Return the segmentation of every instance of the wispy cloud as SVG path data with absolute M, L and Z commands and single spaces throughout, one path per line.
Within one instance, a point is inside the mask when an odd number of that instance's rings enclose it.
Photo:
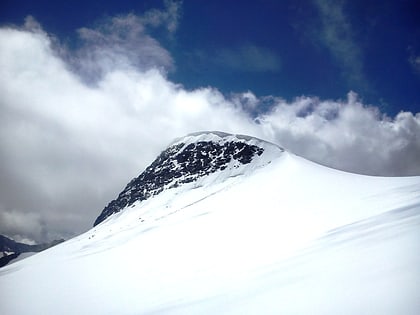
M 344 77 L 348 82 L 351 88 L 356 89 L 362 89 L 367 90 L 369 86 L 364 74 L 363 65 L 362 52 L 354 37 L 352 27 L 348 17 L 345 13 L 344 6 L 344 1 L 324 0 L 313 0 L 320 17 L 321 26 L 317 35 L 319 39 L 328 50 L 341 68 L 342 73 Z
M 408 48 L 409 56 L 408 61 L 410 65 L 416 74 L 420 75 L 420 54 L 416 54 L 413 48 L 411 47 Z
M 270 49 L 251 44 L 247 44 L 233 48 L 224 48 L 217 51 L 214 56 L 209 58 L 211 60 L 217 64 L 230 69 L 241 72 L 278 72 L 281 68 L 281 61 L 278 55 Z
M 182 1 L 176 1 L 164 0 L 164 10 L 152 9 L 146 12 L 141 19 L 142 23 L 145 25 L 150 25 L 156 27 L 164 25 L 169 33 L 173 33 L 177 30 L 181 13 L 182 5 Z
M 139 70 L 144 71 L 153 68 L 158 68 L 163 74 L 174 69 L 174 62 L 169 52 L 155 39 L 150 35 L 150 31 L 155 28 L 164 28 L 171 35 L 177 30 L 181 9 L 181 2 L 165 0 L 163 10 L 152 9 L 141 15 L 129 14 L 104 19 L 93 27 L 84 27 L 77 30 L 81 40 L 81 46 L 77 54 L 68 56 L 71 64 L 83 77 L 89 81 L 97 81 L 103 74 L 116 67 L 121 68 L 129 68 L 133 67 Z
M 77 58 L 73 58 L 72 61 L 79 73 L 90 79 L 97 79 L 107 72 L 116 67 L 121 68 L 127 68 L 134 67 L 140 70 L 145 70 L 157 67 L 163 71 L 167 71 L 173 68 L 173 60 L 168 51 L 159 44 L 155 39 L 148 35 L 140 17 L 130 14 L 129 15 L 116 17 L 106 20 L 100 25 L 94 28 L 82 28 L 78 30 L 79 35 L 83 43 L 81 48 L 77 53 Z

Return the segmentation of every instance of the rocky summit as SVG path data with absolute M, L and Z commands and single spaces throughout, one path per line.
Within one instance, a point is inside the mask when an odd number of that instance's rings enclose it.
M 176 141 L 160 154 L 154 162 L 149 166 L 136 178 L 131 181 L 119 195 L 116 199 L 111 201 L 103 210 L 96 220 L 94 226 L 100 223 L 113 214 L 116 213 L 138 201 L 142 201 L 160 193 L 165 189 L 169 189 L 178 187 L 183 184 L 195 181 L 199 178 L 213 173 L 235 168 L 251 163 L 255 157 L 261 156 L 264 152 L 263 146 L 258 144 L 264 141 L 255 138 L 218 132 L 203 132 L 189 135 Z

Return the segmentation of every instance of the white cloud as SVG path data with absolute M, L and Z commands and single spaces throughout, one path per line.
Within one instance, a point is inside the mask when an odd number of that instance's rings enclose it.
M 161 46 L 156 40 L 147 34 L 146 30 L 141 18 L 133 14 L 127 14 L 129 15 L 116 17 L 105 21 L 100 25 L 95 28 L 82 28 L 78 30 L 80 38 L 82 39 L 83 45 L 76 55 L 69 55 L 72 64 L 82 76 L 92 81 L 96 81 L 108 72 L 115 68 L 124 69 L 128 70 L 132 67 L 145 71 L 154 68 L 158 69 L 164 73 L 173 69 L 173 61 L 168 51 Z
M 312 98 L 300 98 L 289 104 L 279 100 L 271 113 L 261 116 L 261 124 L 269 130 L 271 137 L 292 151 L 317 162 L 340 169 L 359 173 L 375 175 L 407 175 L 420 174 L 420 163 L 416 157 L 420 155 L 420 114 L 413 115 L 412 113 L 402 112 L 393 119 L 381 115 L 377 108 L 365 106 L 357 100 L 357 96 L 353 93 L 349 93 L 348 99 L 344 101 L 322 101 Z
M 121 15 L 104 19 L 93 27 L 84 27 L 79 29 L 78 33 L 81 41 L 79 51 L 68 55 L 66 49 L 61 49 L 60 54 L 66 58 L 69 65 L 82 76 L 84 80 L 91 83 L 100 80 L 102 76 L 116 68 L 128 70 L 132 67 L 144 71 L 152 69 L 157 69 L 164 74 L 174 69 L 174 62 L 169 52 L 155 39 L 149 33 L 156 28 L 164 28 L 170 36 L 177 30 L 181 9 L 181 2 L 165 0 L 163 10 L 153 9 L 147 11 L 141 16 L 133 14 Z M 26 28 L 38 33 L 42 32 L 38 23 L 33 18 L 27 19 Z
M 324 101 L 308 97 L 301 97 L 289 103 L 277 97 L 257 98 L 251 91 L 228 99 L 215 89 L 207 88 L 188 91 L 168 80 L 152 65 L 161 66 L 161 58 L 154 59 L 150 68 L 143 68 L 141 59 L 138 64 L 112 62 L 99 58 L 94 62 L 107 64 L 95 85 L 88 84 L 72 71 L 67 63 L 73 52 L 57 53 L 58 46 L 39 27 L 30 29 L 0 28 L 0 179 L 0 232 L 30 238 L 41 241 L 62 236 L 66 237 L 89 228 L 104 206 L 121 191 L 128 181 L 139 174 L 167 144 L 177 137 L 199 130 L 216 130 L 253 135 L 281 144 L 294 152 L 324 164 L 351 171 L 374 174 L 393 175 L 420 174 L 419 156 L 420 152 L 420 114 L 401 113 L 393 119 L 382 116 L 377 109 L 364 106 L 352 92 L 346 101 Z M 96 48 L 97 41 L 104 33 L 94 31 L 86 33 L 94 39 L 87 41 L 86 51 Z M 271 111 L 262 113 L 258 109 L 269 99 Z M 114 45 L 103 45 L 103 54 L 113 53 Z M 154 40 L 155 49 L 159 51 L 159 44 Z M 146 53 L 143 58 L 150 60 Z

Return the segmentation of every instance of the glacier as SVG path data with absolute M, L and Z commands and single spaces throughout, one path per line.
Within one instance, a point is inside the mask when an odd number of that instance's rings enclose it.
M 262 148 L 262 155 L 255 154 L 248 164 L 232 159 L 222 168 L 177 185 L 167 181 L 159 192 L 137 201 L 133 200 L 123 208 L 107 216 L 90 230 L 57 246 L 0 269 L 0 314 L 212 314 L 418 314 L 420 307 L 420 176 L 404 177 L 374 177 L 347 173 L 322 166 L 299 157 L 275 145 L 255 138 L 214 132 L 203 132 L 177 139 L 171 146 L 181 144 L 179 153 L 191 143 L 210 142 L 222 145 L 233 141 Z

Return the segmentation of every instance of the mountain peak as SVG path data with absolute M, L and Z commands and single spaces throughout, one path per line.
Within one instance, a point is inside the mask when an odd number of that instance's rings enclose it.
M 236 176 L 244 173 L 248 170 L 268 164 L 273 157 L 284 151 L 282 148 L 260 139 L 243 135 L 237 135 L 216 131 L 204 131 L 190 134 L 182 138 L 178 138 L 163 151 L 152 164 L 145 169 L 139 176 L 131 181 L 119 195 L 118 198 L 109 203 L 95 221 L 94 226 L 100 223 L 113 214 L 118 212 L 138 201 L 143 201 L 168 189 L 176 188 L 182 185 L 193 182 L 205 176 L 222 171 L 226 177 Z
M 268 142 L 258 138 L 246 135 L 236 134 L 232 134 L 224 132 L 218 131 L 200 131 L 198 132 L 191 133 L 181 138 L 176 139 L 172 144 L 180 142 L 184 142 L 184 143 L 188 142 L 209 141 L 240 141 L 238 142 L 245 141 L 250 141 L 263 142 L 268 143 Z M 274 143 L 270 145 L 276 146 Z

